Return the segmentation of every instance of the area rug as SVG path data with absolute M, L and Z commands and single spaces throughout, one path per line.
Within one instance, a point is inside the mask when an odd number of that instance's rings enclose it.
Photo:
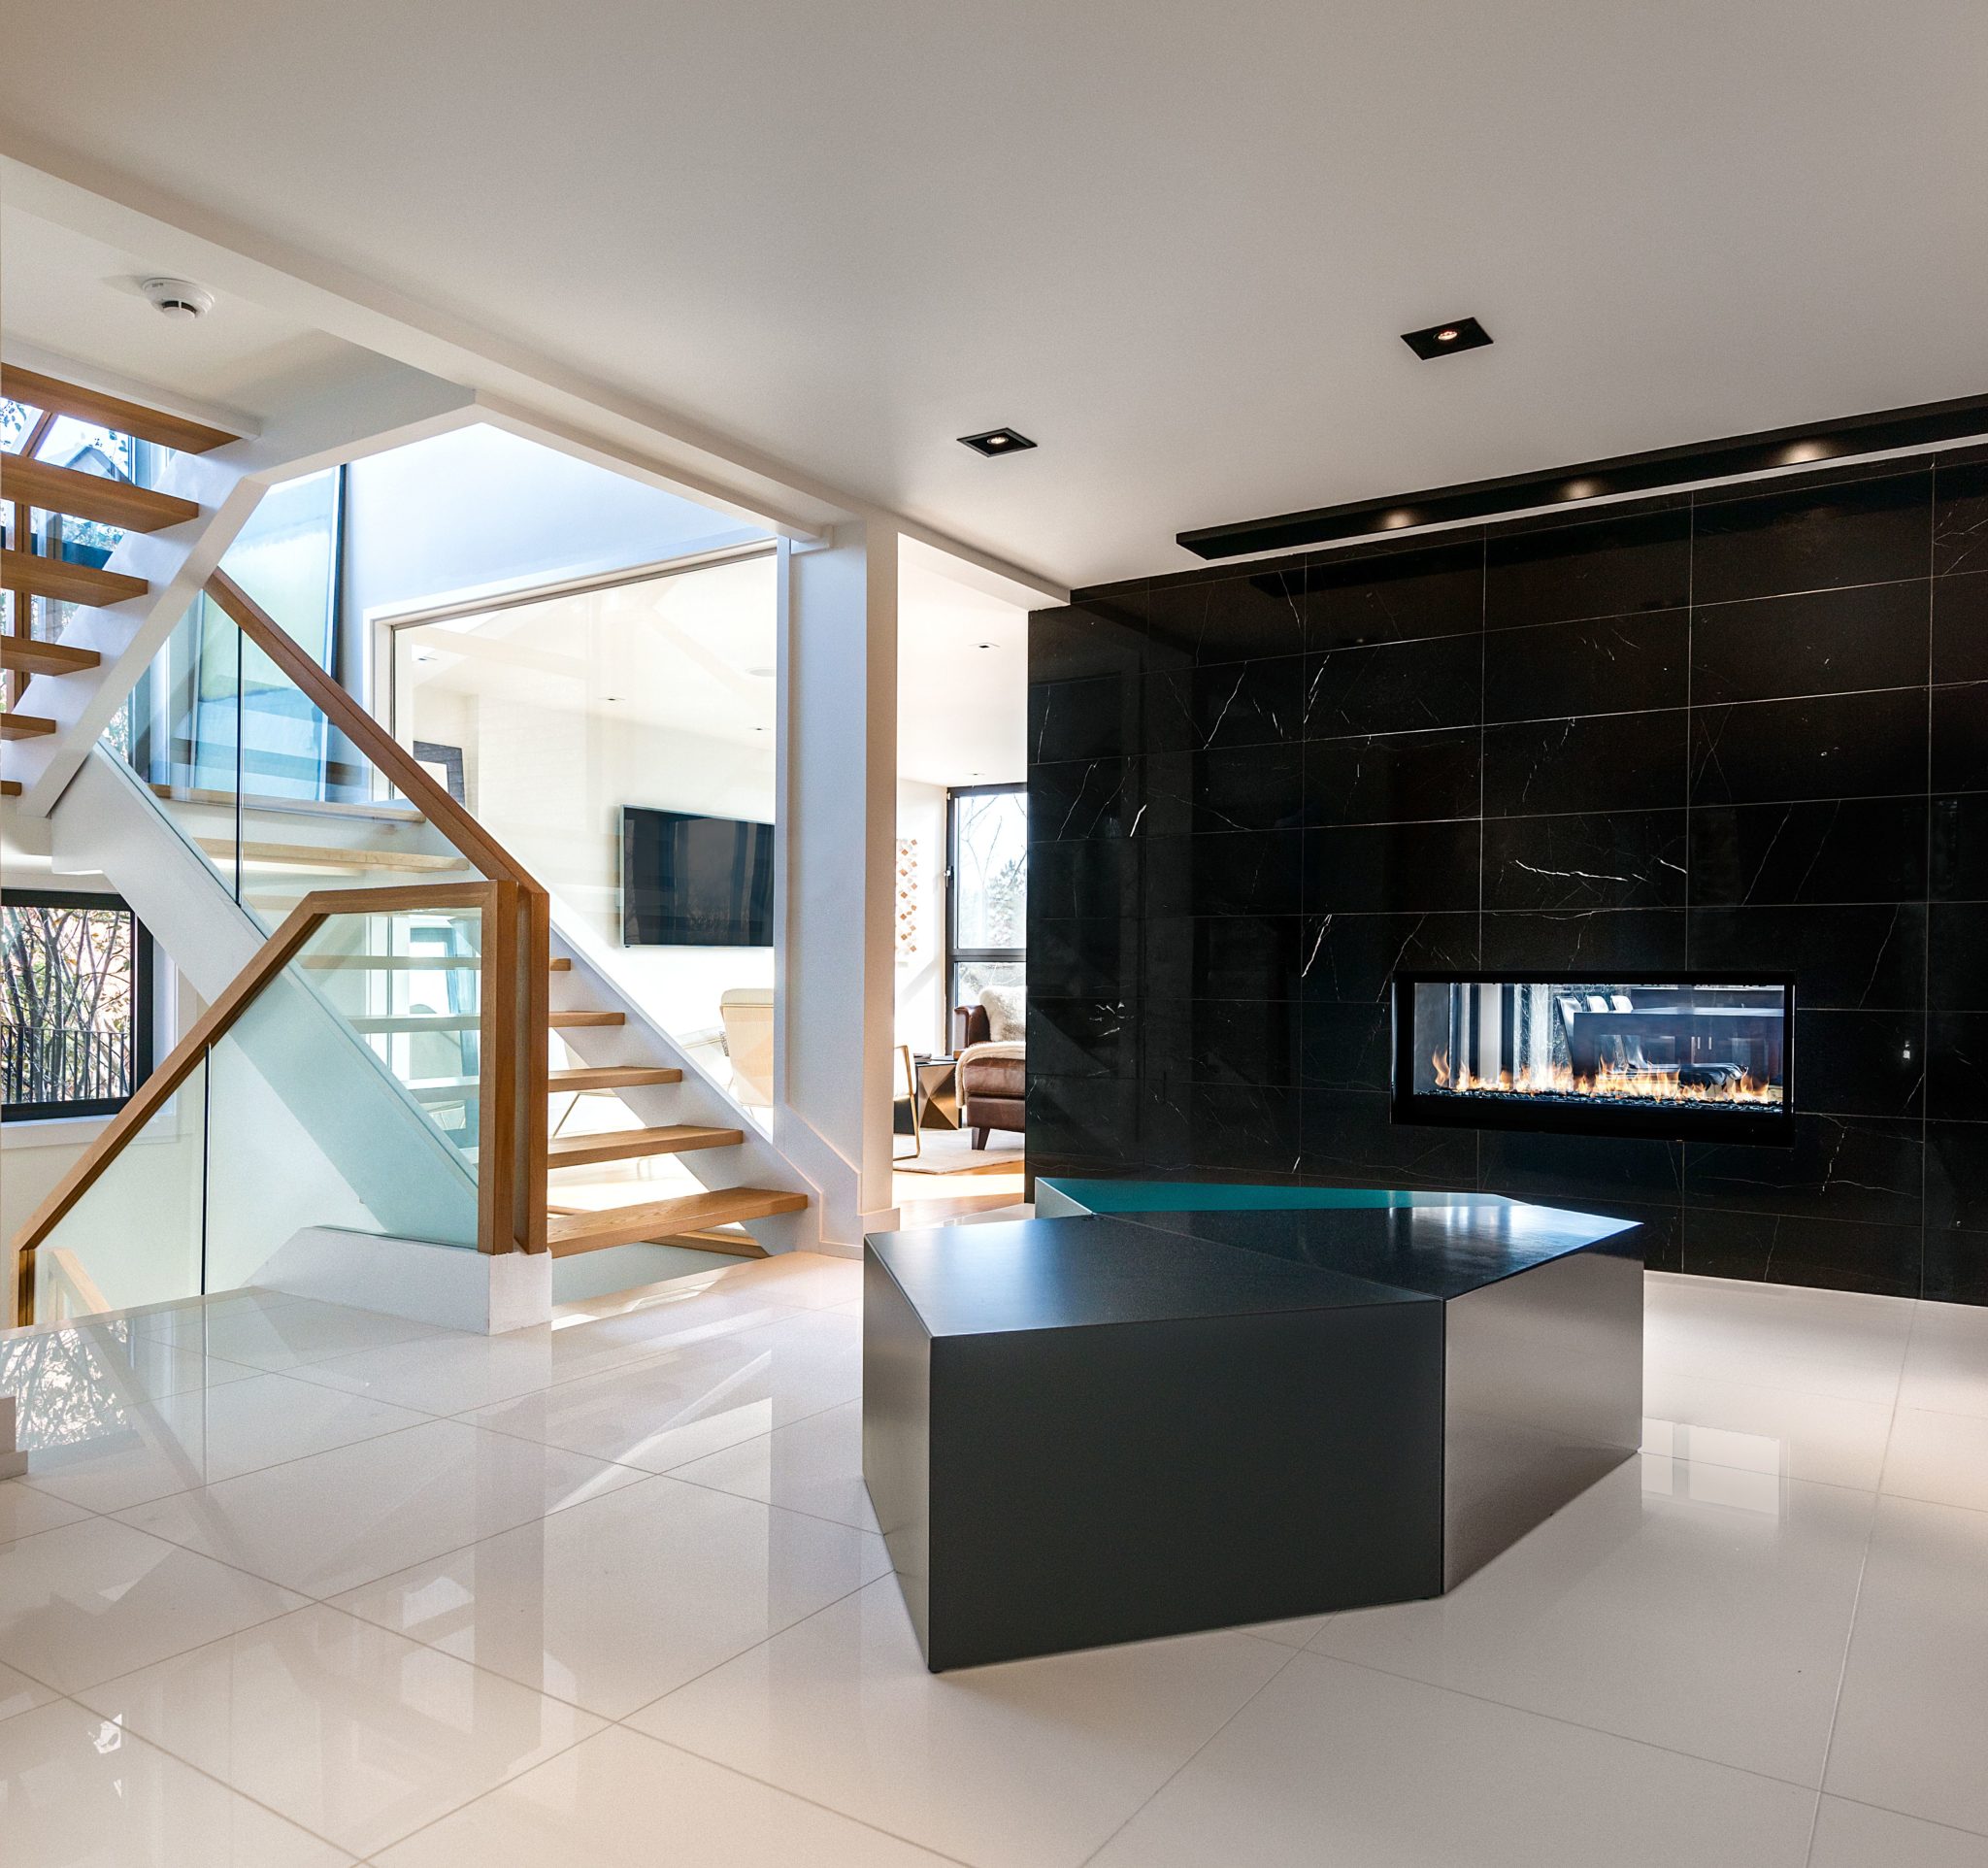
M 904 1174 L 955 1175 L 998 1168 L 1011 1169 L 1023 1163 L 1025 1151 L 1021 1146 L 1002 1147 L 1003 1140 L 1014 1140 L 1004 1131 L 993 1131 L 986 1150 L 977 1151 L 971 1148 L 971 1130 L 923 1130 L 921 1154 L 913 1157 L 909 1153 L 910 1136 L 893 1137 L 897 1157 L 892 1164 L 895 1172 Z

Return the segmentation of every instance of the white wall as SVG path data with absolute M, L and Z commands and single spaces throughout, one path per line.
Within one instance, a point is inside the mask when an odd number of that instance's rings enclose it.
M 909 956 L 900 944 L 896 958 L 896 1041 L 924 1055 L 949 1050 L 949 1008 L 945 1005 L 944 944 L 945 787 L 900 778 L 896 787 L 896 839 L 916 842 L 915 947 Z
M 578 709 L 424 687 L 402 699 L 409 735 L 463 746 L 468 801 L 473 812 L 569 912 L 579 915 L 605 945 L 616 980 L 674 1036 L 717 1025 L 719 994 L 729 987 L 774 984 L 773 948 L 622 947 L 619 880 L 620 812 L 624 805 L 771 822 L 775 808 L 775 755 L 770 744 L 747 746 Z

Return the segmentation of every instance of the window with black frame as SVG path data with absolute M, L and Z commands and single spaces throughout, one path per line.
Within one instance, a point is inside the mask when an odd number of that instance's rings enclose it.
M 127 1101 L 152 1067 L 153 959 L 150 940 L 127 904 L 113 895 L 11 889 L 0 907 L 0 1119 L 17 1120 L 114 1113 Z
M 991 986 L 1021 990 L 1025 984 L 1027 869 L 1027 788 L 1024 784 L 956 787 L 948 792 L 947 868 L 946 877 L 949 1003 L 954 1007 L 978 1004 L 980 991 Z

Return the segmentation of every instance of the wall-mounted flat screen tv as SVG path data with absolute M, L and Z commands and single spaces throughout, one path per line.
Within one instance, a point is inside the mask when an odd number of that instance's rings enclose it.
M 624 806 L 621 822 L 622 940 L 625 946 L 769 947 L 773 946 L 774 828 L 771 824 Z

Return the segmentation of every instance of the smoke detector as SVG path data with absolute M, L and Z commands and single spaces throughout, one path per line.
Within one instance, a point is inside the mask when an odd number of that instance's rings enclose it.
M 173 277 L 151 277 L 140 282 L 140 291 L 162 315 L 177 321 L 190 321 L 203 316 L 213 308 L 215 300 L 212 291 L 194 282 Z

